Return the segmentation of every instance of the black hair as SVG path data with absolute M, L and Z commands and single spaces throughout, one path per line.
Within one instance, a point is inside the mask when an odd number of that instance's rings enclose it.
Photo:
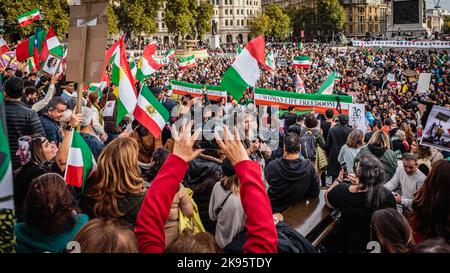
M 318 121 L 316 117 L 312 114 L 309 114 L 305 116 L 305 121 L 304 123 L 307 128 L 313 128 L 317 127 L 318 123 Z
M 283 139 L 284 146 L 284 150 L 289 153 L 299 153 L 300 149 L 300 138 L 298 134 L 291 132 L 285 135 Z
M 55 109 L 58 104 L 68 105 L 67 104 L 61 97 L 53 97 L 49 102 L 47 106 L 47 110 L 50 110 Z
M 325 114 L 326 118 L 330 119 L 333 118 L 334 114 L 334 111 L 331 109 L 327 109 L 325 112 Z
M 295 109 L 295 107 L 291 105 L 291 106 L 288 107 L 288 110 L 289 112 Z
M 3 89 L 7 96 L 13 99 L 17 99 L 21 97 L 22 97 L 23 92 L 24 84 L 23 80 L 17 77 L 11 77 L 11 78 L 7 80 L 4 84 Z

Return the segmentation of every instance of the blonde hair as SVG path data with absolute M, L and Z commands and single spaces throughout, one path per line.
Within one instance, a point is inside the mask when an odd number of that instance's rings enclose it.
M 133 138 L 117 138 L 105 147 L 98 158 L 96 176 L 94 183 L 89 186 L 85 194 L 91 206 L 93 214 L 97 217 L 110 219 L 119 218 L 125 214 L 118 209 L 118 199 L 127 194 L 137 195 L 145 191 L 143 180 L 140 174 L 137 162 L 138 160 L 138 144 Z
M 379 131 L 374 132 L 369 142 L 369 143 L 381 148 L 383 148 L 390 149 L 391 145 L 390 144 L 390 139 L 388 135 L 382 131 L 381 130 L 377 130 Z
M 239 195 L 240 191 L 240 183 L 238 178 L 236 174 L 233 175 L 228 177 L 226 176 L 220 181 L 222 188 L 226 190 L 226 191 L 230 191 L 237 195 Z

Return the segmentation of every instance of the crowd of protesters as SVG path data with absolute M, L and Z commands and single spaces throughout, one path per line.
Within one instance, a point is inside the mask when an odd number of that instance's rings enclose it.
M 47 77 L 8 68 L 3 71 L 2 89 L 5 99 L 5 118 L 14 174 L 14 214 L 2 210 L 0 237 L 0 252 L 65 252 L 72 241 L 79 243 L 81 252 L 200 252 L 252 252 L 261 253 L 318 251 L 305 237 L 283 222 L 283 212 L 306 198 L 318 197 L 323 190 L 327 206 L 342 211 L 336 232 L 340 240 L 333 248 L 340 252 L 365 252 L 368 241 L 379 241 L 383 252 L 449 252 L 450 232 L 449 218 L 450 172 L 449 153 L 421 145 L 420 138 L 433 104 L 449 108 L 450 82 L 450 56 L 445 55 L 443 65 L 436 64 L 436 52 L 431 50 L 395 49 L 332 48 L 326 45 L 306 44 L 301 49 L 295 44 L 270 44 L 267 49 L 276 55 L 277 70 L 264 72 L 256 87 L 295 92 L 297 74 L 303 79 L 306 93 L 315 93 L 328 75 L 335 71 L 340 77 L 334 88 L 337 94 L 353 96 L 355 101 L 366 104 L 367 133 L 349 126 L 349 117 L 345 114 L 334 115 L 333 108 L 323 114 L 313 113 L 298 115 L 292 107 L 280 117 L 285 123 L 274 131 L 281 137 L 276 149 L 269 149 L 261 138 L 249 139 L 235 128 L 224 129 L 222 138 L 216 137 L 218 149 L 194 149 L 195 140 L 202 130 L 192 130 L 192 124 L 181 118 L 194 107 L 212 102 L 208 99 L 194 99 L 189 96 L 173 96 L 167 91 L 172 79 L 201 84 L 219 85 L 223 74 L 233 61 L 233 56 L 223 57 L 219 53 L 235 52 L 235 45 L 227 45 L 209 58 L 198 60 L 195 67 L 180 71 L 175 61 L 152 75 L 146 83 L 167 110 L 175 114 L 157 139 L 131 116 L 116 125 L 117 105 L 107 112 L 108 103 L 116 100 L 112 85 L 105 88 L 100 98 L 97 93 L 83 92 L 82 109 L 77 109 L 77 85 L 61 75 Z M 97 169 L 87 180 L 82 189 L 67 185 L 63 179 L 73 128 L 78 128 L 97 162 Z M 264 125 L 251 121 L 250 114 L 254 112 L 251 94 L 246 94 L 241 101 L 228 100 L 244 114 L 245 131 Z M 430 88 L 425 96 L 416 93 L 418 72 L 432 72 Z M 307 69 L 295 69 L 292 64 L 292 56 L 309 54 L 312 65 Z M 171 126 L 177 120 L 183 121 L 181 127 Z M 12 225 L 15 231 L 7 232 Z

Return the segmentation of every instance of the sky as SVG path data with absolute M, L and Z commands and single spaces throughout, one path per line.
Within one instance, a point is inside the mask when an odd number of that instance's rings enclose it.
M 448 11 L 450 11 L 450 0 L 440 0 L 440 6 L 444 9 Z M 434 4 L 433 0 L 426 0 L 427 5 L 426 6 L 427 9 L 431 9 L 434 8 Z M 438 2 L 437 0 L 434 1 Z

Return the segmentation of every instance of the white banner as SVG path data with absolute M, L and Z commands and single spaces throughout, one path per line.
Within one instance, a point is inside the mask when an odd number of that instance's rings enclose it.
M 409 48 L 427 48 L 446 49 L 450 49 L 450 41 L 431 41 L 426 40 L 420 41 L 409 41 L 403 40 L 399 41 L 393 40 L 368 41 L 353 40 L 352 43 L 353 46 L 358 47 L 364 46 L 365 47 L 378 47 Z
M 420 73 L 418 82 L 417 91 L 419 93 L 428 93 L 430 83 L 431 79 L 431 73 Z
M 351 103 L 353 104 L 349 104 L 349 125 L 360 130 L 365 134 L 367 131 L 367 124 L 365 116 L 365 104 L 355 104 Z

